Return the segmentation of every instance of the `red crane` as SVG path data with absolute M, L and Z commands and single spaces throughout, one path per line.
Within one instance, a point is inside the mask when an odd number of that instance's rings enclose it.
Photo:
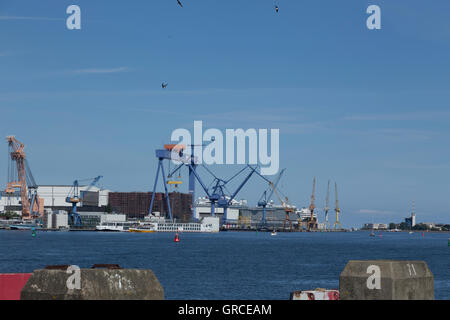
M 19 188 L 22 206 L 22 219 L 31 219 L 33 215 L 36 216 L 42 216 L 44 212 L 44 200 L 39 198 L 37 191 L 37 186 L 28 164 L 24 150 L 25 146 L 13 136 L 8 136 L 7 138 L 10 157 L 10 160 L 8 164 L 8 178 L 7 187 L 4 192 L 9 196 L 14 195 L 17 189 Z

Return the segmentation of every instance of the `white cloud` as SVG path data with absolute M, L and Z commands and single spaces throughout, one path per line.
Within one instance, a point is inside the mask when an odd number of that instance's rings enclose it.
M 29 17 L 23 16 L 0 16 L 0 20 L 32 20 L 51 21 L 63 21 L 66 19 L 60 18 L 40 17 Z
M 345 116 L 342 120 L 351 121 L 414 121 L 433 120 L 446 118 L 450 117 L 450 111 L 428 111 L 426 112 L 407 112 L 403 113 L 381 114 L 371 114 L 353 115 Z
M 107 74 L 114 73 L 127 72 L 131 70 L 127 67 L 118 67 L 116 68 L 95 68 L 85 69 L 75 70 L 71 72 L 74 74 Z
M 394 214 L 394 212 L 390 211 L 377 210 L 369 209 L 361 209 L 357 212 L 359 213 L 366 214 Z

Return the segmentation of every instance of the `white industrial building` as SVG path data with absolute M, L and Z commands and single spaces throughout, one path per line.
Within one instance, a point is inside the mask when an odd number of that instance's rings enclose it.
M 383 223 L 368 223 L 364 225 L 365 230 L 366 229 L 381 230 L 386 230 L 388 229 L 388 225 Z
M 73 186 L 71 185 L 43 185 L 38 187 L 37 191 L 41 199 L 44 199 L 44 207 L 48 208 L 57 207 L 71 207 L 71 203 L 66 203 L 66 197 L 69 196 Z M 111 190 L 104 190 L 94 186 L 93 185 L 86 194 L 86 199 L 89 198 L 84 205 L 95 206 L 101 207 L 108 205 L 108 195 Z M 21 201 L 20 196 L 8 197 L 4 195 L 0 195 L 0 212 L 4 211 L 6 206 L 21 206 Z M 80 196 L 90 186 L 79 186 Z
M 210 216 L 211 212 L 211 204 L 210 200 L 204 197 L 197 198 L 194 215 L 194 218 L 198 220 L 203 217 Z M 247 200 L 242 200 L 238 201 L 233 199 L 231 206 L 227 208 L 227 221 L 234 221 L 232 220 L 238 221 L 239 219 L 240 208 L 247 206 Z M 214 211 L 217 216 L 223 216 L 224 212 L 224 208 L 221 208 L 216 206 Z
M 43 221 L 43 227 L 47 229 L 60 229 L 67 228 L 69 227 L 68 218 L 68 212 L 63 210 L 59 210 L 59 211 L 56 210 L 54 211 L 47 209 L 44 214 Z

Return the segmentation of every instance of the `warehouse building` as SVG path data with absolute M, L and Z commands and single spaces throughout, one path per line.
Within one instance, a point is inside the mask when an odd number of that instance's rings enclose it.
M 109 206 L 113 212 L 125 214 L 128 218 L 137 218 L 141 219 L 148 215 L 152 196 L 152 192 L 110 192 L 108 196 L 109 200 Z M 168 194 L 173 218 L 183 221 L 190 221 L 192 217 L 192 206 L 191 208 L 192 198 L 191 194 L 173 192 Z M 152 213 L 159 212 L 163 216 L 169 217 L 169 212 L 166 197 L 164 193 L 155 193 L 154 203 Z

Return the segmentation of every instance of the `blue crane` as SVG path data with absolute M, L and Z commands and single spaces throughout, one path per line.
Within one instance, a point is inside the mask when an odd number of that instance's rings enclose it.
M 283 174 L 286 169 L 283 169 L 279 174 L 276 179 L 275 182 L 272 182 L 261 175 L 260 176 L 269 183 L 270 188 L 269 189 L 270 191 L 268 195 L 267 192 L 268 190 L 265 191 L 258 202 L 258 206 L 263 208 L 263 212 L 262 217 L 260 224 L 261 229 L 265 227 L 266 225 L 266 207 L 269 202 L 271 197 L 272 197 L 274 190 L 276 189 Z
M 103 176 L 98 176 L 95 178 L 76 180 L 74 181 L 71 189 L 69 192 L 68 196 L 66 198 L 66 202 L 72 204 L 72 208 L 69 214 L 69 218 L 72 223 L 72 225 L 76 226 L 80 226 L 82 225 L 81 218 L 77 211 L 77 204 L 83 200 L 79 195 L 79 182 L 82 181 L 92 181 L 84 191 L 85 192 L 89 191 L 92 187 L 96 185 L 97 183 Z
M 227 180 L 220 179 L 205 166 L 201 165 L 204 168 L 215 178 L 211 184 L 215 185 L 211 189 L 207 187 L 203 180 L 199 175 L 197 171 L 198 163 L 193 151 L 195 147 L 201 145 L 191 145 L 191 154 L 184 154 L 185 146 L 172 144 L 173 145 L 165 145 L 163 149 L 156 150 L 155 154 L 158 159 L 158 164 L 149 211 L 150 216 L 152 213 L 156 189 L 160 173 L 161 173 L 163 180 L 168 210 L 171 221 L 173 218 L 169 197 L 166 178 L 163 163 L 166 160 L 178 162 L 178 164 L 173 170 L 168 172 L 168 178 L 185 166 L 189 167 L 189 191 L 194 198 L 195 192 L 195 179 L 199 182 L 202 188 L 211 202 L 211 215 L 214 216 L 216 206 L 224 208 L 224 221 L 226 221 L 227 213 L 227 209 L 231 204 L 232 200 L 236 197 L 238 193 L 257 169 L 248 165 L 233 176 Z M 250 172 L 244 180 L 235 191 L 229 195 L 225 194 L 226 185 L 247 168 L 251 168 Z M 193 219 L 195 219 L 195 214 L 193 210 Z M 195 199 L 192 200 L 194 204 Z M 191 208 L 194 210 L 194 206 Z
M 248 165 L 242 169 L 230 178 L 231 179 L 225 180 L 221 179 L 214 175 L 209 169 L 205 168 L 214 178 L 213 183 L 214 185 L 211 193 L 206 189 L 204 189 L 208 196 L 211 202 L 211 215 L 215 215 L 215 204 L 217 201 L 217 206 L 224 209 L 223 223 L 227 222 L 227 210 L 236 196 L 256 171 L 257 167 L 253 167 Z M 243 172 L 247 169 L 248 168 L 251 170 L 233 193 L 230 192 L 230 195 L 226 195 L 225 190 L 227 190 L 226 185 Z M 202 182 L 201 184 L 203 187 L 204 185 Z

